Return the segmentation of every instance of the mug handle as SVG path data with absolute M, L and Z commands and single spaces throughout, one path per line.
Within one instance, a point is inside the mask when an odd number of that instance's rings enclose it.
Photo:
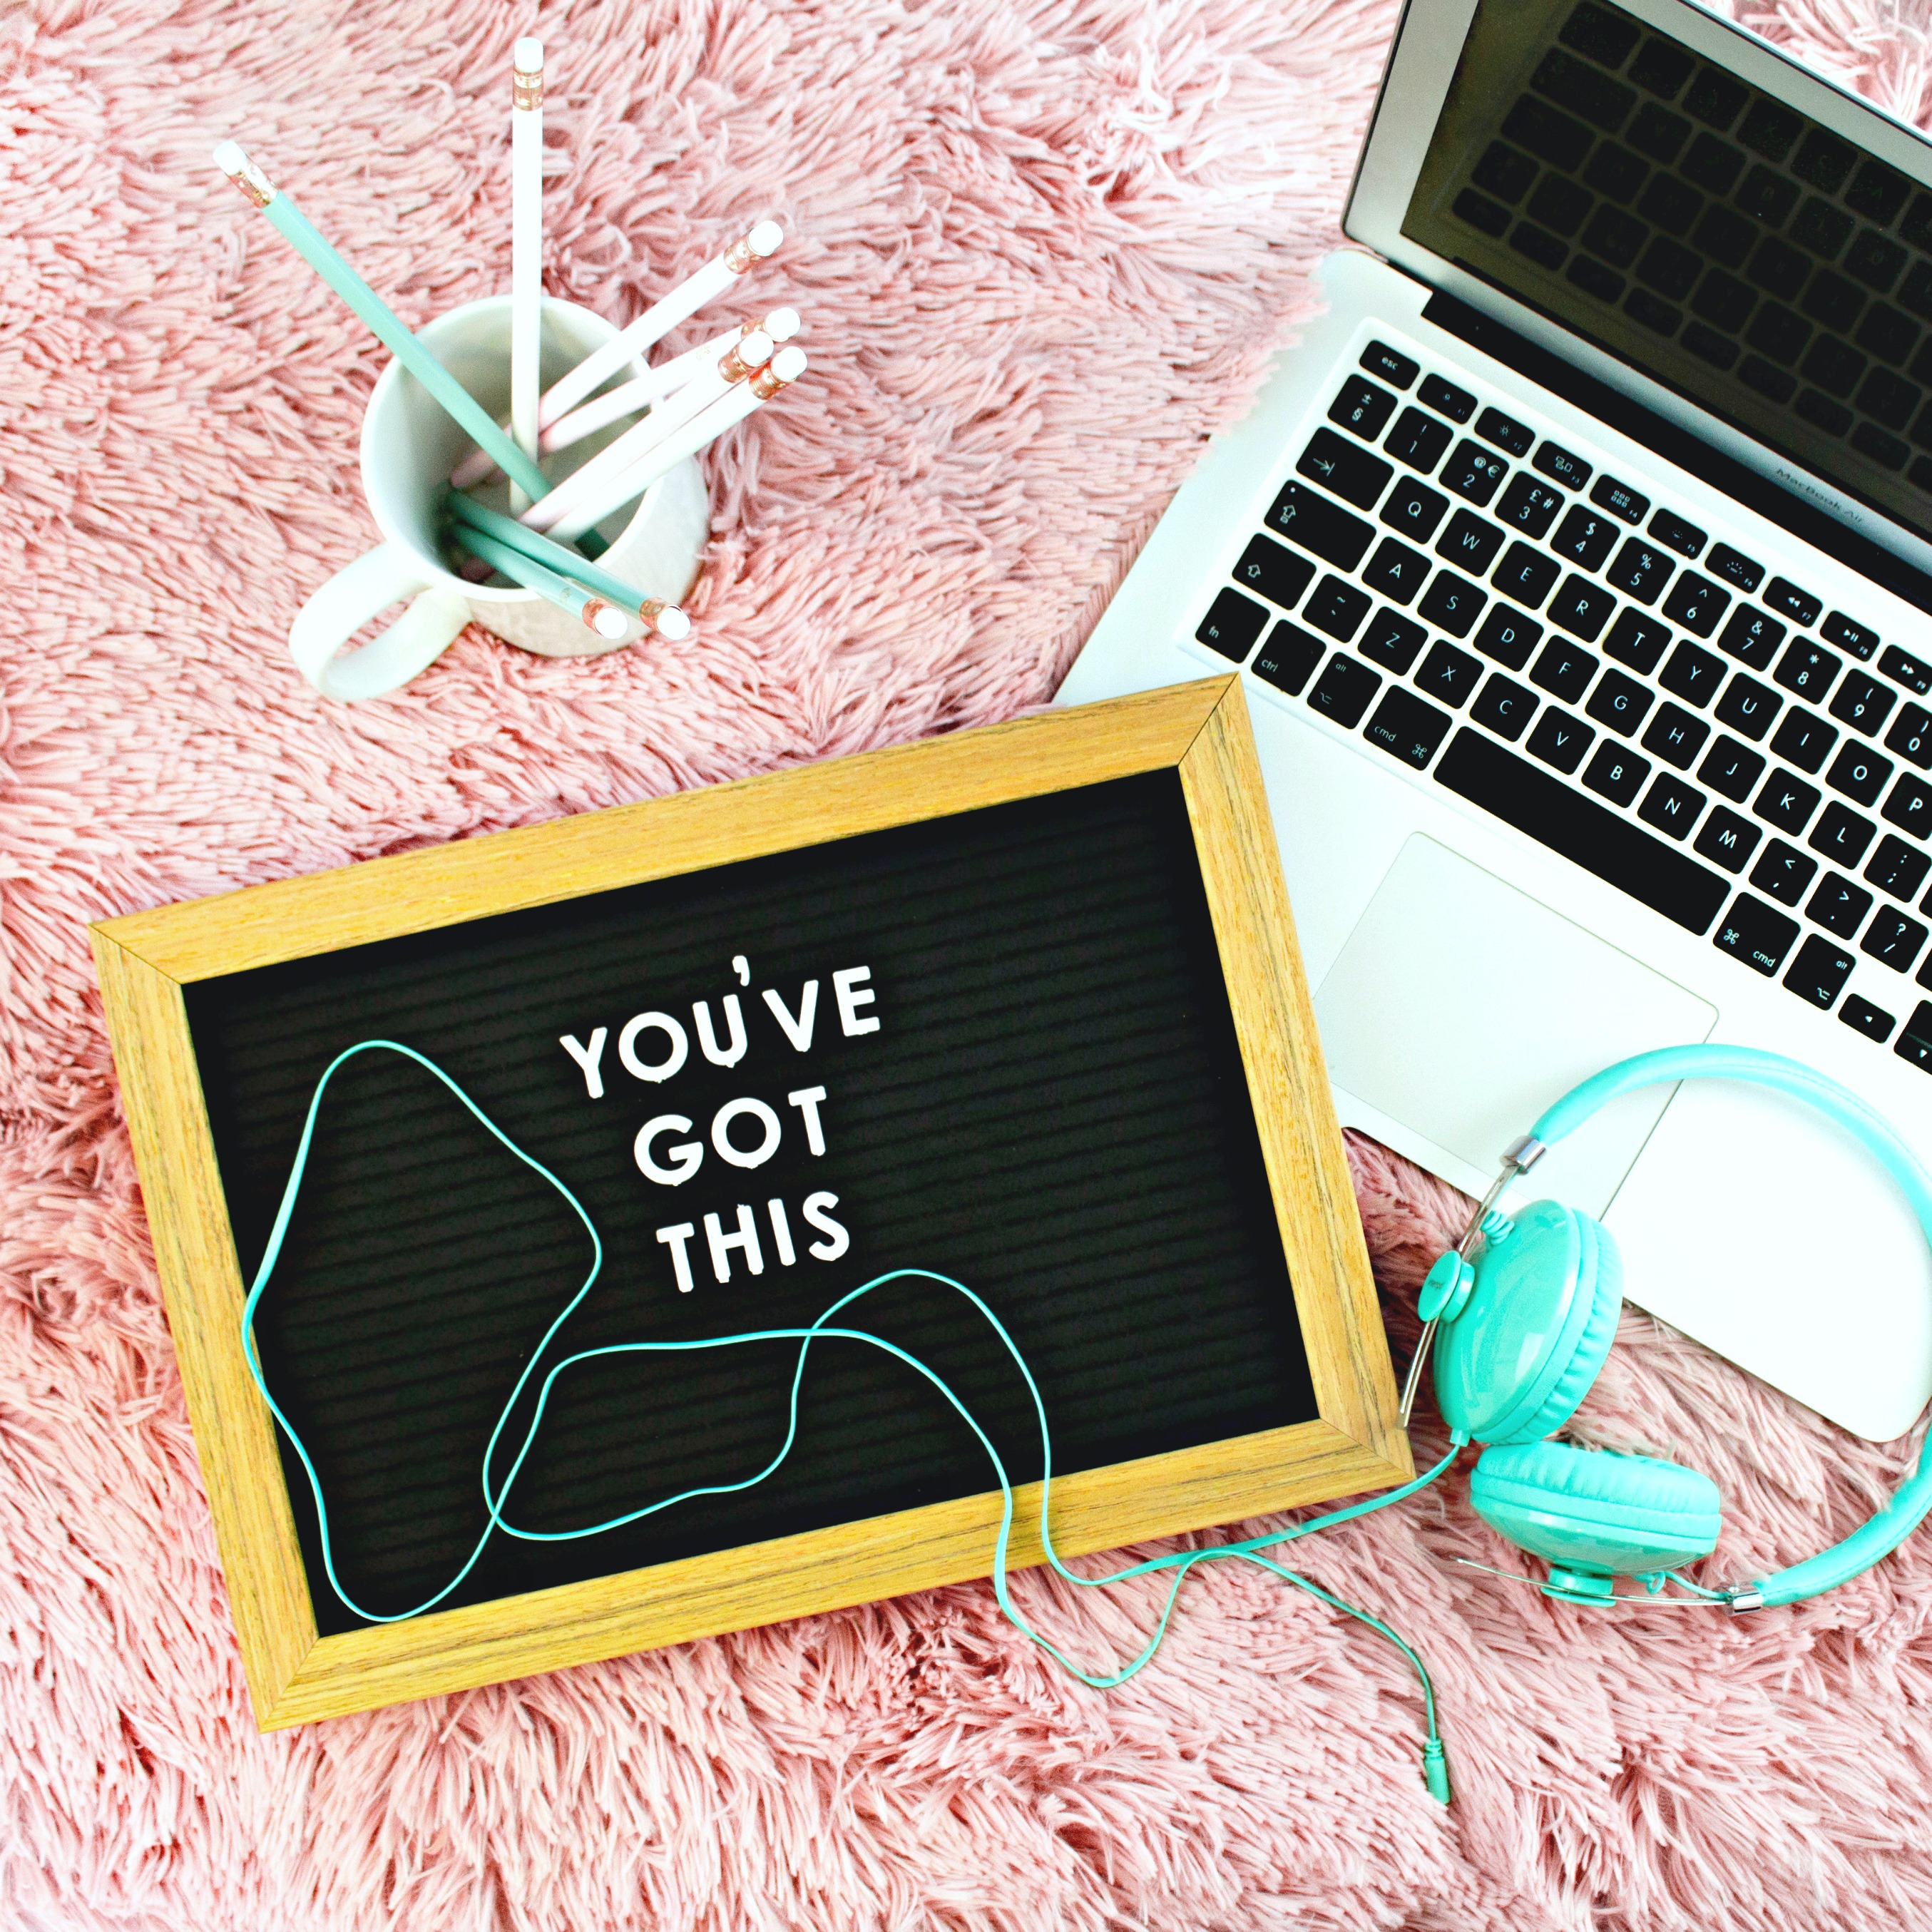
M 403 546 L 390 542 L 363 554 L 331 578 L 306 602 L 291 625 L 289 644 L 295 664 L 308 682 L 326 696 L 349 702 L 380 695 L 397 690 L 425 668 L 451 644 L 470 619 L 467 602 L 442 585 L 426 583 L 420 562 Z M 386 608 L 414 596 L 404 615 L 374 640 L 344 657 L 336 656 L 344 640 Z

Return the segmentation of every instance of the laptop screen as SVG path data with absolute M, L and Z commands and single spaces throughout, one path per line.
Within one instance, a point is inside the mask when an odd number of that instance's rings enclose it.
M 1850 140 L 1601 0 L 1481 0 L 1401 226 L 1408 238 L 1553 319 L 1922 534 L 1932 536 L 1932 194 Z

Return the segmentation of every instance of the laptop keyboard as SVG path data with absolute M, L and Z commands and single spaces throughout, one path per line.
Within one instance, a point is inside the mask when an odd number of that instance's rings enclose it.
M 1748 555 L 1650 494 L 1540 435 L 1492 401 L 1381 341 L 1369 343 L 1196 631 L 1197 640 L 1283 698 L 1294 700 L 1670 920 L 1917 1066 L 1932 1072 L 1931 899 L 1932 662 L 1914 657 L 1781 572 L 1776 554 Z M 1884 970 L 1847 992 L 1861 959 Z

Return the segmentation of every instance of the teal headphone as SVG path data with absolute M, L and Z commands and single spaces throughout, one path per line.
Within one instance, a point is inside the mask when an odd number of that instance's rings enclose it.
M 1896 1181 L 1932 1240 L 1932 1178 L 1895 1131 L 1852 1092 L 1798 1063 L 1748 1048 L 1701 1044 L 1642 1054 L 1608 1067 L 1558 1100 L 1504 1154 L 1502 1171 L 1455 1247 L 1439 1258 L 1424 1281 L 1419 1309 L 1426 1324 L 1402 1399 L 1405 1424 L 1432 1336 L 1441 1328 L 1434 1376 L 1439 1405 L 1454 1442 L 1484 1444 L 1471 1480 L 1476 1511 L 1504 1539 L 1551 1566 L 1544 1594 L 1574 1601 L 1618 1600 L 1614 1579 L 1633 1576 L 1654 1594 L 1668 1577 L 1736 1611 L 1790 1604 L 1826 1592 L 1864 1572 L 1894 1550 L 1932 1510 L 1932 1460 L 1924 1457 L 1884 1509 L 1837 1546 L 1770 1577 L 1709 1592 L 1676 1575 L 1675 1567 L 1712 1552 L 1722 1525 L 1718 1488 L 1698 1471 L 1651 1456 L 1588 1450 L 1547 1438 L 1568 1421 L 1595 1381 L 1616 1332 L 1624 1275 L 1615 1240 L 1592 1216 L 1546 1199 L 1504 1217 L 1496 1208 L 1505 1189 L 1552 1146 L 1612 1101 L 1635 1088 L 1700 1076 L 1750 1082 L 1810 1105 L 1867 1147 Z

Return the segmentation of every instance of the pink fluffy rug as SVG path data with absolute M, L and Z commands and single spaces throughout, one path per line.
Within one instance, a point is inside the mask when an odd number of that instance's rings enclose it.
M 482 1932 L 615 1928 L 1886 1928 L 1932 1921 L 1932 1538 L 1826 1602 L 1739 1622 L 1657 1610 L 1588 1618 L 1448 1563 L 1500 1556 L 1454 1484 L 1307 1550 L 1319 1580 L 1388 1613 L 1436 1668 L 1459 1801 L 1444 1812 L 1422 1790 L 1412 1681 L 1379 1643 L 1255 1573 L 1198 1576 L 1159 1666 L 1110 1696 L 1057 1676 L 974 1586 L 262 1739 L 250 1720 L 84 941 L 87 919 L 989 719 L 1045 698 L 1207 432 L 1238 414 L 1268 352 L 1306 314 L 1393 23 L 1394 0 L 661 1 L 548 7 L 550 289 L 623 316 L 767 211 L 796 233 L 758 287 L 808 312 L 810 381 L 712 456 L 717 530 L 692 642 L 574 665 L 534 660 L 472 632 L 402 698 L 351 710 L 318 700 L 290 672 L 282 640 L 306 592 L 372 538 L 355 474 L 358 409 L 384 358 L 208 166 L 213 140 L 239 135 L 412 321 L 506 281 L 508 47 L 530 16 L 486 1 L 32 0 L 0 13 L 0 555 L 8 589 L 0 686 L 0 1889 L 8 1927 Z M 1680 1455 L 1720 1482 L 1732 1572 L 1795 1559 L 1870 1508 L 1909 1452 L 1860 1446 L 1635 1313 L 1582 1420 L 1595 1440 Z M 1910 117 L 1927 108 L 1924 0 L 1817 0 L 1753 22 Z M 1443 1191 L 1365 1144 L 1355 1170 L 1400 1358 L 1413 1340 L 1412 1288 L 1454 1211 Z M 1127 1644 L 1152 1590 L 1099 1607 L 1025 1578 L 1021 1591 L 1085 1648 Z

